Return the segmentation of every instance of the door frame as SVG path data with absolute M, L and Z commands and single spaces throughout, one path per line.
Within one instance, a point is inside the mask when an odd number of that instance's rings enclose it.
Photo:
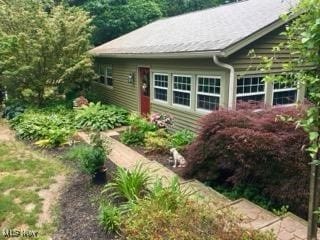
M 137 65 L 136 71 L 137 81 L 137 87 L 138 105 L 138 114 L 141 115 L 141 81 L 140 72 L 140 68 L 149 68 L 150 80 L 150 112 L 151 110 L 151 88 L 152 78 L 151 69 L 151 65 L 143 64 L 139 64 L 141 65 Z

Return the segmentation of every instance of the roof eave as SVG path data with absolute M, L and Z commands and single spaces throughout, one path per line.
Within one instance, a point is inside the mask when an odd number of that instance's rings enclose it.
M 141 59 L 145 58 L 152 59 L 163 59 L 170 58 L 174 59 L 174 58 L 178 59 L 189 58 L 202 58 L 211 57 L 214 55 L 225 55 L 224 51 L 218 50 L 213 50 L 215 51 L 210 51 L 180 52 L 174 52 L 154 53 L 100 53 L 90 52 L 93 56 L 99 58 L 99 57 L 118 58 L 136 58 Z

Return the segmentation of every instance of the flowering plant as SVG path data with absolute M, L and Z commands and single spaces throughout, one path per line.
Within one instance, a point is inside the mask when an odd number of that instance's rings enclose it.
M 173 126 L 173 117 L 169 116 L 171 115 L 157 113 L 153 113 L 150 117 L 150 121 L 155 124 L 160 128 L 167 128 Z
M 76 98 L 73 102 L 74 107 L 81 107 L 85 105 L 86 106 L 90 105 L 89 104 L 89 101 L 83 96 L 79 96 L 81 97 Z

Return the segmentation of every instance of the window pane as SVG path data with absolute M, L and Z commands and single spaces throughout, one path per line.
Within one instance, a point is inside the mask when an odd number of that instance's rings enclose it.
M 207 77 L 199 77 L 198 80 L 198 92 L 203 93 L 219 94 L 220 92 L 220 80 L 219 78 Z
M 190 91 L 191 89 L 191 77 L 179 76 L 174 76 L 174 89 L 179 90 Z
M 292 104 L 296 102 L 297 96 L 297 90 L 292 90 L 294 91 L 289 91 L 275 92 L 274 94 L 273 101 L 273 105 L 277 105 Z
M 165 89 L 161 89 L 155 88 L 155 99 L 161 100 L 163 101 L 167 101 L 167 90 Z
M 253 95 L 247 96 L 237 97 L 237 102 L 241 101 L 250 102 L 248 101 L 259 102 L 263 102 L 264 100 L 264 95 L 260 94 L 262 95 Z
M 293 83 L 281 83 L 278 82 L 274 83 L 274 89 L 280 89 L 293 88 L 295 87 Z
M 177 91 L 173 91 L 173 103 L 176 104 L 187 106 L 190 106 L 190 93 L 186 93 Z
M 113 79 L 111 77 L 107 77 L 106 85 L 107 84 L 109 86 L 113 86 Z
M 155 83 L 154 81 L 155 86 L 167 88 L 168 86 L 168 77 L 169 76 L 165 75 L 156 74 L 155 76 L 154 74 Z
M 218 110 L 219 108 L 219 97 L 203 95 L 198 94 L 197 104 L 197 108 L 201 109 L 210 110 Z
M 112 71 L 112 67 L 110 66 L 109 65 L 106 69 L 106 75 L 107 77 L 111 77 L 112 79 L 113 72 Z
M 263 77 L 242 77 L 237 80 L 237 94 L 241 94 L 246 93 L 248 94 L 253 93 L 264 92 L 265 85 L 263 79 Z

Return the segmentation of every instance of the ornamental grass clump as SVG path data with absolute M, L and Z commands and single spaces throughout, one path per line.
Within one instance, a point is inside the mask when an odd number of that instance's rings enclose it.
M 147 172 L 139 166 L 130 172 L 123 169 L 118 170 L 112 183 L 107 185 L 101 203 L 99 211 L 99 221 L 104 230 L 108 232 L 116 232 L 120 238 L 137 240 L 146 239 L 154 240 L 157 239 L 168 239 L 213 240 L 217 239 L 224 240 L 276 240 L 274 234 L 270 232 L 261 233 L 261 232 L 243 228 L 241 218 L 235 214 L 230 209 L 220 210 L 210 208 L 205 204 L 191 199 L 191 192 L 182 188 L 177 177 L 168 182 L 164 183 L 162 179 L 157 179 L 151 184 Z M 133 177 L 140 181 L 132 181 Z M 138 184 L 133 184 L 133 182 L 138 182 Z

